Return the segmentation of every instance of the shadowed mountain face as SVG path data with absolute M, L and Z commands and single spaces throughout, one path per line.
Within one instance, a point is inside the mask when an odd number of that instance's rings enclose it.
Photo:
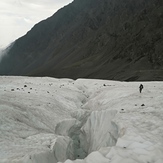
M 163 80 L 163 0 L 79 0 L 74 0 L 74 2 L 61 9 L 51 17 L 35 25 L 26 35 L 15 41 L 15 43 L 11 48 L 6 56 L 2 60 L 0 64 L 0 75 L 21 75 L 42 76 L 65 77 L 76 79 L 80 77 L 89 78 L 95 78 L 121 80 L 133 81 L 134 80 Z

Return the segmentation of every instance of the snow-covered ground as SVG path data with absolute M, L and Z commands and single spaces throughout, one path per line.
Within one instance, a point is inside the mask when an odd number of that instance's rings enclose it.
M 10 77 L 0 76 L 0 163 L 90 163 L 163 163 L 163 82 L 141 82 L 144 86 L 142 93 L 139 93 L 139 88 L 140 82 L 121 82 L 115 81 L 79 79 L 75 81 L 70 79 L 57 79 L 45 77 L 44 78 L 20 77 Z

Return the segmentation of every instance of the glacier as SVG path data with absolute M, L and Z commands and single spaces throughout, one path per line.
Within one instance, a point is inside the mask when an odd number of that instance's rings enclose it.
M 162 163 L 163 161 L 163 82 L 151 81 L 153 82 L 126 82 L 104 80 L 92 79 L 79 79 L 75 80 L 69 79 L 59 79 L 47 77 L 42 77 L 0 76 L 0 163 Z M 144 86 L 142 93 L 139 93 L 139 85 L 142 83 Z

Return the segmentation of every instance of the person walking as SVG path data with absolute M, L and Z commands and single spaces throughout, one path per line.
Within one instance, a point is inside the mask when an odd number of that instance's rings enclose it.
M 143 86 L 144 85 L 140 84 L 139 88 L 140 94 L 142 92 Z

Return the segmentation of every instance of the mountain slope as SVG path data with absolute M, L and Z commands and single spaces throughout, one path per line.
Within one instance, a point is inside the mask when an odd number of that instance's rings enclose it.
M 10 50 L 7 56 L 4 57 L 0 64 L 0 74 L 19 75 L 49 76 L 60 77 L 78 78 L 79 77 L 124 80 L 163 80 L 163 54 L 162 56 L 163 48 L 163 2 L 160 0 L 140 0 L 136 1 L 132 0 L 101 0 L 75 0 L 74 2 L 63 8 L 56 13 L 51 17 L 35 25 L 31 31 L 21 38 L 17 40 Z

